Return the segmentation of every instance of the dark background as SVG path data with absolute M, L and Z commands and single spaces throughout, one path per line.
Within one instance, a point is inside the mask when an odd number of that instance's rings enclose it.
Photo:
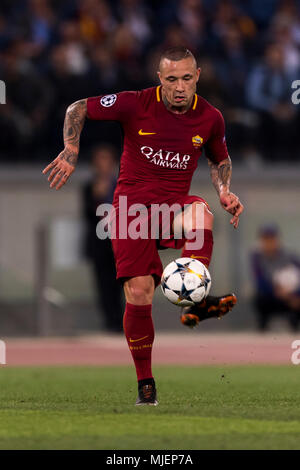
M 297 161 L 299 149 L 297 130 L 299 126 L 299 110 L 291 104 L 291 82 L 299 77 L 300 2 L 295 0 L 174 0 L 170 1 L 116 0 L 2 0 L 0 4 L 0 79 L 5 81 L 7 89 L 7 106 L 0 106 L 0 157 L 2 162 L 38 162 L 51 159 L 61 150 L 63 121 L 66 108 L 70 103 L 85 97 L 124 90 L 133 90 L 155 85 L 158 59 L 162 50 L 169 46 L 184 45 L 192 50 L 203 70 L 197 91 L 223 112 L 227 127 L 227 141 L 232 156 L 237 155 L 240 162 L 272 161 Z M 115 125 L 110 123 L 89 123 L 88 132 L 83 131 L 81 153 L 88 158 L 90 148 L 99 141 L 114 143 L 120 151 L 120 140 L 116 138 Z

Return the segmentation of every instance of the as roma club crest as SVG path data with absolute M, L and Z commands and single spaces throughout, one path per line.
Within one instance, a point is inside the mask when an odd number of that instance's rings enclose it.
M 192 140 L 193 146 L 196 148 L 200 148 L 202 146 L 203 142 L 203 138 L 198 135 L 194 136 L 193 135 Z

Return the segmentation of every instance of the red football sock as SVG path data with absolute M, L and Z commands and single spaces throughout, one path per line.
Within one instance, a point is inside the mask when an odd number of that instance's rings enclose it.
M 124 331 L 128 344 L 131 353 L 135 364 L 138 382 L 140 380 L 152 378 L 151 361 L 152 346 L 154 339 L 154 329 L 151 312 L 152 312 L 152 305 L 134 305 L 127 302 L 123 322 Z
M 213 247 L 213 234 L 211 230 L 207 229 L 200 229 L 192 232 L 196 234 L 197 231 L 203 230 L 203 246 L 199 249 L 186 249 L 187 243 L 192 243 L 196 237 L 188 240 L 185 245 L 182 252 L 182 257 L 189 257 L 197 259 L 203 263 L 207 267 L 209 266 L 211 259 Z

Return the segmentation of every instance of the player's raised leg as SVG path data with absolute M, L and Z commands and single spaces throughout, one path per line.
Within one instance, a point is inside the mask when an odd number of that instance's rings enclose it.
M 154 279 L 151 275 L 143 276 L 133 277 L 125 281 L 124 285 L 124 289 L 126 300 L 126 306 L 123 323 L 126 339 L 135 364 L 138 382 L 138 397 L 135 405 L 157 405 L 155 382 L 152 373 L 152 347 L 154 339 L 154 328 L 152 318 L 152 303 L 155 287 Z
M 198 259 L 208 268 L 211 260 L 213 248 L 213 214 L 204 202 L 195 201 L 185 209 L 182 215 L 182 220 L 183 230 L 188 239 L 185 244 L 182 253 L 182 257 L 188 257 Z M 199 304 L 192 307 L 186 307 L 182 309 L 181 322 L 185 325 L 191 327 L 196 326 L 199 322 L 209 318 L 220 318 L 231 310 L 237 301 L 235 294 L 231 293 L 221 296 L 212 296 L 210 295 Z
M 182 218 L 183 231 L 187 239 L 182 252 L 182 257 L 188 257 L 197 259 L 203 263 L 207 267 L 209 266 L 211 259 L 213 248 L 213 220 L 214 218 L 212 213 L 206 204 L 204 202 L 196 201 L 191 204 L 183 211 Z

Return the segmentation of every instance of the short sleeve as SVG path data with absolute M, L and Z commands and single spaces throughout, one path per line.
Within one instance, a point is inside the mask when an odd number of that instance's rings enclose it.
M 229 157 L 228 151 L 226 143 L 225 132 L 225 126 L 224 119 L 221 113 L 216 109 L 216 115 L 211 136 L 204 146 L 206 155 L 209 159 L 215 163 L 218 163 L 225 159 Z
M 125 91 L 119 93 L 106 95 L 102 95 L 94 97 L 89 97 L 87 100 L 87 115 L 89 119 L 95 120 L 99 120 L 118 121 L 120 122 L 128 120 L 135 111 L 137 103 L 137 92 L 131 91 Z

